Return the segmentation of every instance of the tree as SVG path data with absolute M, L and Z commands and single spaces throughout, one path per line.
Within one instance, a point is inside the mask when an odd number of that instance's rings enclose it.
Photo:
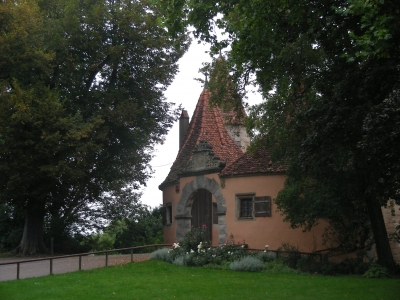
M 142 206 L 142 207 L 125 219 L 112 222 L 106 231 L 108 234 L 113 233 L 115 237 L 115 241 L 114 245 L 116 248 L 120 248 L 145 245 L 154 244 L 159 244 L 163 242 L 163 225 L 162 221 L 161 208 L 157 208 L 151 209 L 146 206 Z M 121 230 L 117 231 L 118 225 Z M 120 226 L 122 222 L 123 226 Z
M 0 3 L 0 68 L 0 134 L 4 143 L 0 148 L 0 201 L 10 207 L 17 207 L 25 210 L 25 227 L 18 251 L 26 255 L 46 251 L 43 241 L 43 232 L 45 216 L 54 220 L 58 218 L 64 227 L 81 218 L 97 216 L 101 208 L 124 199 L 121 192 L 124 188 L 137 189 L 150 175 L 149 163 L 154 144 L 161 141 L 178 115 L 178 110 L 172 110 L 173 104 L 165 101 L 162 93 L 171 82 L 177 70 L 177 61 L 187 48 L 188 41 L 184 33 L 172 38 L 167 36 L 167 31 L 159 25 L 160 11 L 149 1 L 112 0 L 108 1 L 74 0 L 61 1 L 5 0 Z
M 399 132 L 393 124 L 397 124 L 399 119 L 399 49 L 397 41 L 400 33 L 399 4 L 395 1 L 332 0 L 328 1 L 262 1 L 162 1 L 161 5 L 166 13 L 166 21 L 172 33 L 183 32 L 186 25 L 193 25 L 195 35 L 214 44 L 215 51 L 226 44 L 232 45 L 227 58 L 235 77 L 241 87 L 249 83 L 250 74 L 255 74 L 266 101 L 253 109 L 248 123 L 254 135 L 260 137 L 258 145 L 263 144 L 274 148 L 276 157 L 287 159 L 290 165 L 285 187 L 276 200 L 279 207 L 293 227 L 304 226 L 308 228 L 315 225 L 320 217 L 329 220 L 333 225 L 348 224 L 347 228 L 354 228 L 354 239 L 365 224 L 363 220 L 367 219 L 371 227 L 380 264 L 391 268 L 394 264 L 380 207 L 390 199 L 400 203 L 399 187 L 400 153 L 394 150 L 399 146 Z M 217 41 L 213 26 L 221 27 L 229 35 L 225 41 Z M 352 216 L 357 216 L 355 226 Z M 268 132 L 268 139 L 263 138 Z

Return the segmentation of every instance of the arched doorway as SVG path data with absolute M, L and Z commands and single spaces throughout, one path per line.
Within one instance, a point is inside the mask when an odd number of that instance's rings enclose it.
M 212 192 L 202 188 L 195 191 L 192 195 L 192 199 L 193 199 L 191 211 L 192 219 L 192 228 L 201 228 L 205 225 L 207 230 L 206 233 L 206 240 L 211 242 L 212 240 Z

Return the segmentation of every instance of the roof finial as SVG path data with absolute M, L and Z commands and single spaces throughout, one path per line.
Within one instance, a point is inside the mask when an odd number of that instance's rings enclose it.
M 208 72 L 206 72 L 208 71 L 204 72 L 205 78 L 204 85 L 204 89 L 208 89 Z

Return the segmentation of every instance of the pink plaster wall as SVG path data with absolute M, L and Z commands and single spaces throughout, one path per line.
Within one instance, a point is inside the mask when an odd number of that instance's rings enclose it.
M 164 243 L 168 244 L 172 244 L 176 242 L 175 235 L 176 230 L 177 222 L 174 218 L 174 217 L 176 213 L 176 206 L 179 201 L 179 197 L 180 193 L 177 194 L 175 191 L 175 185 L 171 185 L 164 188 L 163 193 L 163 204 L 165 207 L 168 203 L 172 202 L 172 207 L 173 217 L 172 224 L 167 226 L 164 226 Z
M 269 249 L 274 250 L 282 246 L 284 242 L 298 247 L 300 251 L 310 252 L 327 248 L 322 243 L 322 234 L 327 223 L 323 222 L 310 232 L 304 232 L 300 229 L 290 229 L 289 223 L 283 221 L 283 218 L 277 210 L 276 204 L 272 202 L 271 207 L 271 217 L 257 217 L 253 220 L 237 220 L 235 209 L 235 195 L 241 193 L 255 193 L 255 196 L 271 196 L 272 199 L 276 198 L 279 191 L 284 187 L 285 175 L 263 175 L 261 176 L 227 178 L 225 181 L 225 188 L 222 190 L 227 202 L 227 212 L 226 219 L 228 227 L 228 234 L 232 233 L 236 243 L 245 241 L 250 248 L 263 249 L 265 245 L 269 245 Z
M 232 233 L 236 242 L 246 242 L 250 248 L 264 249 L 265 245 L 269 245 L 269 249 L 274 250 L 282 246 L 282 242 L 299 247 L 300 251 L 310 252 L 327 248 L 327 246 L 322 245 L 322 234 L 327 223 L 323 222 L 311 231 L 305 233 L 300 229 L 290 229 L 289 223 L 283 221 L 283 217 L 276 210 L 276 205 L 272 203 L 272 212 L 271 217 L 258 217 L 253 220 L 237 220 L 236 213 L 235 194 L 253 193 L 257 196 L 270 196 L 273 200 L 283 187 L 285 179 L 285 175 L 263 175 L 259 176 L 225 178 L 225 187 L 220 189 L 226 201 L 227 210 L 226 215 L 227 237 Z M 163 203 L 172 202 L 173 215 L 176 215 L 176 206 L 179 202 L 183 187 L 188 183 L 194 180 L 195 177 L 180 178 L 180 189 L 179 193 L 175 193 L 175 185 L 166 187 L 163 192 Z M 175 237 L 177 221 L 174 219 L 171 226 L 164 226 L 164 243 L 173 243 L 177 241 Z M 214 246 L 218 245 L 218 225 L 213 225 L 213 239 L 212 243 Z M 216 180 L 219 185 L 221 180 L 217 174 L 211 174 L 204 177 Z M 213 195 L 213 202 L 217 201 Z

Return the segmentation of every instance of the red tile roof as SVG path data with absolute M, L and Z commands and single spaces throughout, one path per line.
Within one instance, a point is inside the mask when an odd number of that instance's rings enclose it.
M 264 148 L 260 148 L 253 153 L 244 153 L 241 157 L 231 164 L 226 166 L 221 172 L 219 176 L 240 176 L 252 174 L 267 173 L 282 173 L 286 171 L 287 165 L 278 163 L 272 163 L 271 158 L 271 151 Z
M 248 153 L 244 153 L 231 137 L 225 125 L 230 123 L 241 124 L 241 118 L 235 118 L 235 112 L 225 112 L 217 106 L 211 107 L 209 103 L 210 96 L 210 92 L 205 89 L 200 96 L 192 118 L 184 138 L 184 142 L 178 153 L 177 157 L 171 168 L 167 177 L 159 187 L 161 189 L 168 185 L 173 184 L 179 179 L 179 174 L 183 173 L 192 157 L 195 148 L 202 140 L 211 146 L 215 156 L 225 163 L 226 167 L 220 173 L 221 176 L 227 176 L 255 174 L 259 173 L 284 172 L 286 166 L 274 164 L 270 161 L 270 150 L 260 149 L 253 155 Z
M 160 186 L 160 188 L 173 182 L 178 179 L 178 175 L 185 169 L 192 156 L 193 151 L 198 143 L 201 141 L 205 141 L 212 147 L 213 153 L 228 165 L 232 163 L 244 154 L 241 149 L 230 136 L 225 125 L 227 121 L 231 121 L 233 119 L 227 120 L 226 116 L 232 116 L 234 113 L 224 113 L 218 106 L 211 107 L 209 103 L 210 93 L 208 90 L 203 90 L 200 96 L 188 129 L 185 136 L 183 145 L 180 150 L 175 161 L 172 166 L 168 176 Z

